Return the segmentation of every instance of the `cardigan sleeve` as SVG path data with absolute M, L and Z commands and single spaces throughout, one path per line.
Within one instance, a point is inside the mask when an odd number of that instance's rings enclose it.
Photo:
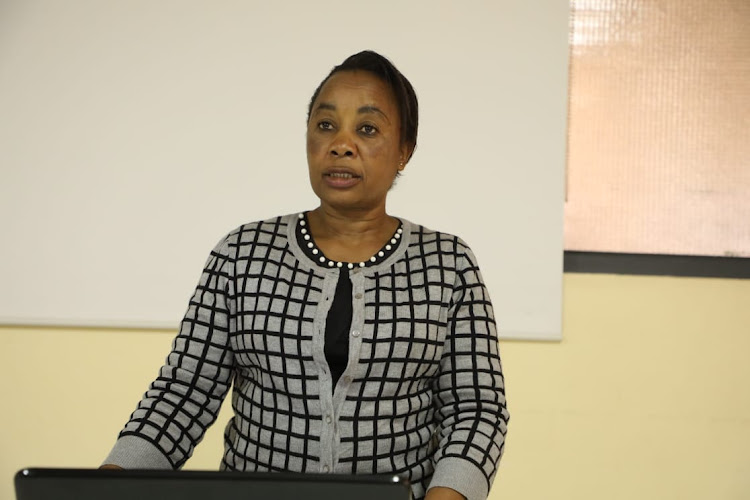
M 233 357 L 229 344 L 231 315 L 230 306 L 232 262 L 228 255 L 229 247 L 228 240 L 224 240 L 211 252 L 166 361 L 121 432 L 115 445 L 104 463 L 118 465 L 124 468 L 138 468 L 175 469 L 181 467 L 190 456 L 207 429 L 215 420 L 223 400 L 231 384 Z
M 459 239 L 455 286 L 448 314 L 447 334 L 434 389 L 435 417 L 439 442 L 435 457 L 435 470 L 429 487 L 442 486 L 452 488 L 471 500 L 484 500 L 487 496 L 503 452 L 509 414 L 507 410 L 503 376 L 501 366 L 496 326 L 491 302 L 473 253 Z

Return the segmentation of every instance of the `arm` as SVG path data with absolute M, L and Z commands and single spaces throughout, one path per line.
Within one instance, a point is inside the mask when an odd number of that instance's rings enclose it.
M 465 497 L 456 491 L 450 488 L 436 486 L 429 489 L 426 495 L 424 500 L 465 500 Z
M 211 253 L 165 364 L 121 432 L 115 445 L 104 463 L 109 466 L 128 468 L 180 468 L 189 457 L 209 426 L 213 423 L 231 383 L 233 357 L 229 345 L 230 319 L 230 278 L 232 271 L 232 262 L 228 256 L 228 244 L 224 242 L 215 248 Z
M 448 492 L 436 491 L 439 487 L 448 488 L 470 500 L 484 500 L 488 493 L 504 448 L 504 442 L 509 416 L 506 406 L 504 383 L 500 360 L 496 327 L 492 306 L 473 253 L 459 241 L 456 276 L 452 301 L 448 314 L 448 329 L 438 375 L 434 384 L 435 418 L 439 441 L 438 449 L 435 455 L 435 470 L 427 496 L 430 500 Z

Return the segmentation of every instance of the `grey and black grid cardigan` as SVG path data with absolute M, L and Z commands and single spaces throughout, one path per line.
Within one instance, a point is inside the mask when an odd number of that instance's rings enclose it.
M 348 366 L 334 389 L 324 353 L 324 336 L 327 314 L 336 289 L 339 270 L 320 267 L 301 250 L 295 237 L 296 214 L 241 226 L 220 242 L 210 255 L 166 363 L 125 426 L 106 462 L 128 468 L 181 468 L 215 417 L 232 383 L 234 416 L 225 428 L 225 450 L 221 466 L 225 470 L 403 474 L 412 481 L 415 498 L 422 498 L 428 486 L 450 486 L 471 500 L 483 500 L 487 495 L 503 451 L 508 418 L 493 310 L 473 253 L 459 238 L 403 221 L 402 240 L 396 251 L 379 264 L 351 271 L 353 311 Z

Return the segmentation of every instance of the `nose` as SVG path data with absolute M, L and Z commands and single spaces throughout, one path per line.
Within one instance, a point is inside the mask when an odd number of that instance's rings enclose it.
M 337 134 L 333 141 L 329 152 L 331 156 L 339 158 L 342 157 L 352 157 L 356 156 L 357 152 L 356 144 L 352 138 L 351 135 L 344 132 Z

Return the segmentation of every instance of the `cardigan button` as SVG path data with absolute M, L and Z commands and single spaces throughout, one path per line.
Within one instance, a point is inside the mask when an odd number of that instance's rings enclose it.
M 355 337 L 355 338 L 360 336 L 360 332 L 358 330 L 354 330 L 352 333 L 352 336 Z

